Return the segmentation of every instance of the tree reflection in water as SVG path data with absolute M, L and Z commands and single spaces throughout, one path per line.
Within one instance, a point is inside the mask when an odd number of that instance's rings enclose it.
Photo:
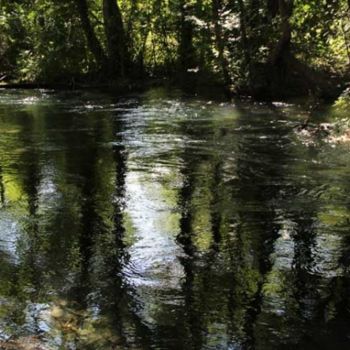
M 98 94 L 31 92 L 36 95 L 35 102 L 27 103 L 28 92 L 3 93 L 1 97 L 0 184 L 0 333 L 1 341 L 12 347 L 29 340 L 48 348 L 87 349 L 203 349 L 347 348 L 349 344 L 349 241 L 348 154 L 324 144 L 316 148 L 299 143 L 293 131 L 296 121 L 303 119 L 303 111 L 295 106 L 273 106 L 241 103 L 237 106 L 205 102 L 180 96 L 178 92 L 153 90 L 140 96 L 120 99 Z

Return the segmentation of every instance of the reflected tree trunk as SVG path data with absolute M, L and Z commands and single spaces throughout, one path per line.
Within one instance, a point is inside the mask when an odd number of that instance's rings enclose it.
M 115 167 L 115 188 L 113 206 L 113 236 L 112 241 L 114 246 L 109 249 L 104 256 L 105 264 L 102 277 L 107 284 L 101 293 L 103 296 L 101 303 L 102 309 L 108 314 L 114 328 L 117 332 L 121 340 L 121 347 L 128 348 L 135 343 L 137 348 L 141 347 L 145 349 L 150 349 L 151 335 L 148 328 L 137 313 L 139 307 L 138 302 L 134 300 L 136 292 L 126 279 L 123 272 L 123 268 L 128 264 L 129 256 L 124 241 L 125 237 L 124 214 L 125 207 L 127 164 L 128 156 L 126 148 L 123 144 L 123 140 L 120 135 L 124 129 L 124 123 L 120 120 L 115 120 L 113 127 L 113 133 L 118 136 L 117 140 L 119 144 L 114 145 L 112 149 Z M 135 333 L 132 337 L 128 328 L 132 323 Z
M 44 283 L 44 275 L 40 263 L 43 242 L 39 230 L 39 218 L 38 214 L 39 208 L 39 191 L 41 179 L 40 156 L 35 146 L 35 132 L 36 128 L 35 121 L 37 120 L 28 114 L 22 136 L 24 140 L 30 134 L 29 146 L 28 149 L 23 155 L 22 163 L 27 165 L 23 174 L 23 189 L 27 198 L 28 212 L 25 221 L 24 228 L 26 247 L 20 255 L 20 264 L 19 281 L 19 285 L 26 288 L 25 294 L 27 299 L 33 304 L 37 303 Z M 30 304 L 29 311 L 30 318 L 33 319 L 34 334 L 40 334 L 40 327 L 38 318 L 38 314 L 35 308 L 30 309 Z
M 3 175 L 3 171 L 1 165 L 0 168 L 0 200 L 1 206 L 4 206 L 5 204 L 5 189 Z
M 318 280 L 310 276 L 310 272 L 314 263 L 314 259 L 312 251 L 315 244 L 316 235 L 315 228 L 315 223 L 312 217 L 317 214 L 316 212 L 314 213 L 308 213 L 309 218 L 302 219 L 298 220 L 296 230 L 294 237 L 294 257 L 293 261 L 294 277 L 295 279 L 293 285 L 295 289 L 293 294 L 298 306 L 298 313 L 301 323 L 307 323 L 309 319 L 316 316 L 317 312 L 317 305 L 314 303 L 309 304 L 309 300 L 320 300 Z M 303 217 L 303 213 L 299 213 L 299 217 Z M 304 332 L 303 336 L 308 336 Z
M 83 310 L 87 308 L 87 296 L 91 289 L 91 261 L 93 254 L 93 246 L 100 227 L 100 219 L 96 209 L 95 201 L 96 197 L 96 193 L 95 192 L 98 187 L 95 171 L 95 166 L 98 160 L 97 158 L 96 149 L 90 150 L 89 155 L 85 154 L 81 156 L 82 161 L 81 166 L 84 167 L 80 170 L 83 181 L 81 189 L 81 232 L 79 238 L 79 250 L 81 263 L 80 276 L 77 284 L 76 299 Z
M 220 205 L 220 186 L 222 178 L 222 162 L 220 161 L 215 164 L 212 185 L 212 192 L 211 213 L 211 221 L 213 240 L 215 246 L 215 250 L 217 249 L 219 244 L 221 240 L 221 229 L 222 215 Z
M 186 148 L 183 156 L 184 164 L 182 170 L 183 184 L 179 194 L 179 207 L 181 208 L 180 227 L 180 231 L 177 237 L 177 241 L 182 247 L 185 255 L 180 261 L 184 270 L 184 280 L 182 286 L 184 297 L 186 314 L 186 322 L 187 330 L 190 334 L 190 344 L 188 344 L 189 348 L 198 350 L 202 348 L 202 339 L 201 320 L 200 316 L 195 308 L 195 294 L 194 290 L 195 272 L 195 263 L 194 265 L 196 249 L 193 240 L 193 214 L 192 199 L 195 186 L 194 164 L 188 149 Z
M 243 244 L 241 234 L 241 229 L 237 222 L 236 218 L 233 216 L 229 220 L 230 225 L 229 226 L 232 231 L 235 227 L 234 240 L 229 241 L 229 245 L 227 250 L 230 267 L 229 277 L 230 283 L 228 291 L 227 306 L 229 319 L 228 326 L 228 344 L 237 344 L 237 339 L 240 339 L 242 344 L 245 340 L 240 338 L 239 332 L 242 331 L 242 323 L 244 326 L 244 320 L 240 318 L 237 319 L 237 314 L 241 314 L 239 309 L 245 303 L 242 299 L 246 297 L 245 284 L 241 281 L 247 276 L 243 276 L 244 272 L 244 257 Z
M 241 273 L 241 277 L 237 271 L 236 278 L 242 277 L 241 284 L 245 283 L 250 287 L 250 291 L 244 295 L 246 308 L 242 328 L 244 334 L 243 349 L 254 349 L 257 341 L 255 331 L 257 320 L 262 310 L 264 297 L 264 284 L 273 266 L 271 257 L 275 249 L 275 243 L 280 234 L 281 224 L 276 218 L 276 207 L 281 195 L 280 190 L 286 175 L 283 165 L 288 156 L 286 148 L 274 143 L 267 144 L 257 137 L 251 140 L 241 139 L 240 150 L 245 156 L 237 161 L 237 173 L 238 177 L 232 200 L 238 208 L 237 215 L 237 227 L 240 247 L 243 251 L 241 260 L 248 262 L 253 251 L 254 259 L 248 266 L 243 262 L 242 267 L 249 271 Z M 262 149 L 264 149 L 265 162 L 261 164 L 254 161 Z M 239 119 L 237 127 L 244 127 L 253 122 Z M 256 119 L 255 126 L 266 125 L 266 120 Z M 281 130 L 278 139 L 284 139 L 289 130 Z M 257 212 L 254 208 L 260 208 Z
M 195 279 L 194 252 L 194 246 L 192 240 L 192 215 L 190 207 L 190 196 L 193 188 L 189 189 L 191 181 L 187 179 L 182 190 L 182 202 L 184 205 L 183 212 L 180 221 L 180 233 L 177 240 L 182 244 L 186 256 L 180 260 L 184 270 L 184 281 L 182 285 L 182 289 L 184 294 L 184 300 L 185 304 L 184 306 L 187 315 L 185 319 L 190 334 L 189 339 L 191 349 L 202 349 L 202 345 L 200 319 L 199 315 L 195 309 L 195 302 L 194 283 Z
M 177 237 L 177 241 L 182 245 L 183 249 L 187 256 L 192 257 L 195 250 L 192 240 L 192 212 L 191 203 L 194 185 L 193 180 L 193 175 L 186 172 L 188 171 L 184 169 L 183 178 L 183 184 L 179 196 L 179 207 L 181 208 L 180 229 L 179 235 Z
M 112 235 L 110 239 L 106 238 L 110 245 L 102 258 L 104 262 L 101 272 L 101 279 L 103 287 L 101 291 L 101 309 L 104 314 L 108 316 L 111 327 L 119 337 L 119 341 L 116 345 L 124 348 L 128 348 L 128 336 L 126 328 L 127 317 L 126 312 L 129 304 L 125 281 L 122 274 L 122 270 L 128 258 L 127 253 L 125 250 L 124 237 L 125 232 L 124 225 L 124 216 L 123 211 L 125 203 L 125 187 L 126 165 L 127 157 L 124 146 L 113 146 L 112 152 L 115 163 L 115 188 L 113 204 L 113 224 Z M 105 232 L 105 236 L 109 236 L 109 232 Z

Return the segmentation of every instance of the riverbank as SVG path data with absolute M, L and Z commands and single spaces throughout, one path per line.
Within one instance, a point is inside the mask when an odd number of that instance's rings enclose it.
M 340 96 L 347 86 L 346 82 L 330 77 L 328 90 L 320 89 L 316 86 L 308 89 L 300 82 L 287 82 L 278 88 L 274 85 L 270 84 L 266 77 L 263 80 L 262 77 L 257 78 L 256 85 L 239 86 L 229 88 L 212 77 L 206 77 L 202 74 L 198 75 L 190 74 L 186 77 L 166 78 L 124 79 L 117 81 L 100 81 L 87 79 L 83 77 L 79 79 L 72 79 L 67 82 L 38 82 L 16 81 L 0 82 L 0 89 L 38 89 L 61 90 L 85 90 L 100 91 L 123 95 L 125 94 L 142 92 L 148 89 L 157 87 L 168 88 L 177 88 L 192 96 L 197 95 L 205 98 L 209 98 L 219 100 L 230 100 L 233 98 L 250 98 L 257 101 L 272 101 L 276 100 L 287 101 L 291 99 L 306 98 L 312 98 L 321 102 L 332 103 Z

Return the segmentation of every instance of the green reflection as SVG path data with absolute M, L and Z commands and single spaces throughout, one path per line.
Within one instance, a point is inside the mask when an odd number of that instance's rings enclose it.
M 239 103 L 235 106 L 191 99 L 178 92 L 154 90 L 143 95 L 119 99 L 110 96 L 78 92 L 66 93 L 32 92 L 32 96 L 22 92 L 2 93 L 0 100 L 0 206 L 0 341 L 10 344 L 32 340 L 53 349 L 229 349 L 315 348 L 334 345 L 339 348 L 348 346 L 350 241 L 349 229 L 349 155 L 327 144 L 317 147 L 303 144 L 295 135 L 295 121 L 302 115 L 297 107 Z

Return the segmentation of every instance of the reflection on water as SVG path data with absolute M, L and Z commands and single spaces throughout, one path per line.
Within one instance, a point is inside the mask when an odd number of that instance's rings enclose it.
M 281 104 L 262 105 L 242 103 L 236 105 L 184 98 L 180 93 L 153 90 L 142 95 L 125 98 L 78 92 L 55 93 L 50 91 L 0 91 L 0 347 L 14 348 L 31 343 L 41 349 L 343 349 L 350 348 L 350 233 L 349 229 L 350 215 L 350 158 L 348 145 L 304 145 L 295 135 L 295 125 L 306 116 L 301 107 Z

